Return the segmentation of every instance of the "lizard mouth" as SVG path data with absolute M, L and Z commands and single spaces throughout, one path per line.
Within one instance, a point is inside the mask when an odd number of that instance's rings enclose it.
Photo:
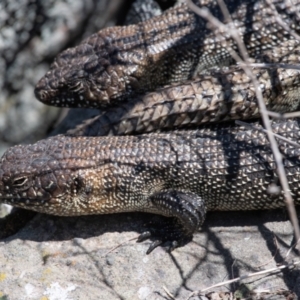
M 16 196 L 8 197 L 5 196 L 0 198 L 0 202 L 10 205 L 21 207 L 37 207 L 45 205 L 49 201 L 42 199 L 44 200 L 38 199 L 32 199 L 21 197 Z
M 46 77 L 42 77 L 36 85 L 35 89 L 34 90 L 35 97 L 40 101 L 46 104 L 49 104 L 47 103 L 51 98 L 52 97 L 56 95 L 54 95 L 55 90 L 50 86 L 49 81 Z
M 47 83 L 46 79 L 42 78 L 38 83 L 35 88 L 34 92 L 37 99 L 46 105 L 64 107 L 88 107 L 90 106 L 86 100 L 85 100 L 83 83 L 79 82 L 75 87 L 74 85 L 71 89 L 69 88 L 59 87 L 55 89 L 51 88 Z
M 47 102 L 50 98 L 50 94 L 49 92 L 42 89 L 36 88 L 35 88 L 34 92 L 35 96 L 37 99 L 45 104 L 49 104 Z

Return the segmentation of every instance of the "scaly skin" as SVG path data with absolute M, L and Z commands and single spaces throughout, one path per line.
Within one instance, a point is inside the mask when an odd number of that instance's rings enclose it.
M 176 221 L 158 230 L 159 243 L 167 240 L 178 241 L 191 236 L 203 222 L 206 210 L 238 210 L 269 209 L 285 206 L 283 193 L 270 195 L 268 191 L 270 184 L 277 183 L 276 164 L 266 134 L 256 129 L 247 129 L 229 124 L 216 124 L 197 130 L 135 136 L 107 137 L 77 137 L 57 136 L 42 140 L 33 145 L 20 145 L 9 149 L 2 157 L 0 167 L 0 201 L 16 206 L 45 213 L 65 216 L 116 213 L 134 211 L 149 212 L 175 218 Z M 300 185 L 300 148 L 279 140 L 279 146 L 285 157 L 284 162 L 288 181 L 296 204 L 300 203 L 299 189 Z M 273 124 L 274 132 L 300 143 L 300 119 L 287 121 L 282 121 Z
M 245 74 L 244 70 L 238 67 L 232 67 L 228 70 L 218 70 L 209 72 L 204 75 L 200 75 L 196 80 L 166 87 L 136 98 L 121 105 L 108 109 L 95 118 L 88 120 L 74 129 L 67 133 L 74 136 L 93 136 L 135 134 L 162 130 L 195 126 L 208 122 L 216 122 L 237 119 L 247 119 L 260 117 L 255 90 L 252 80 Z M 295 111 L 300 109 L 299 95 L 300 91 L 300 70 L 296 70 L 280 68 L 252 68 L 253 73 L 259 83 L 266 106 L 268 110 L 283 113 Z M 300 59 L 300 49 L 299 42 L 290 40 L 275 48 L 255 60 L 257 62 L 299 65 Z
M 237 49 L 236 45 L 227 32 L 222 33 L 222 39 L 218 37 L 217 32 L 209 29 L 205 20 L 198 16 L 188 8 L 186 4 L 182 4 L 167 11 L 163 14 L 144 22 L 129 26 L 106 28 L 88 38 L 76 47 L 65 50 L 56 58 L 49 71 L 38 83 L 35 90 L 36 97 L 46 104 L 59 106 L 78 107 L 106 107 L 132 97 L 138 93 L 152 91 L 159 87 L 175 82 L 180 82 L 190 79 L 203 70 L 216 65 L 221 66 L 233 63 L 227 48 Z M 275 21 L 274 12 L 268 5 L 265 0 L 228 0 L 225 1 L 250 55 L 254 57 L 263 51 L 270 49 L 293 37 Z M 299 11 L 300 1 L 293 1 L 293 6 L 289 7 L 286 1 L 273 0 L 274 4 L 284 22 L 295 32 L 300 32 L 300 18 L 295 12 Z M 214 16 L 223 21 L 223 17 L 216 0 L 198 0 L 199 5 L 208 7 Z

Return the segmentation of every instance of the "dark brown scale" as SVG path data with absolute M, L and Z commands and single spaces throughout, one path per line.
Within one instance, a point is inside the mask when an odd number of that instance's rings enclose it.
M 258 118 L 260 115 L 254 86 L 252 82 L 242 69 L 233 66 L 230 70 L 223 70 L 208 72 L 204 75 L 199 75 L 197 79 L 178 85 L 174 84 L 143 96 L 136 97 L 133 101 L 108 109 L 95 118 L 87 121 L 67 133 L 70 135 L 77 136 L 92 136 L 133 134 L 177 128 L 185 128 L 189 126 L 196 126 L 204 123 L 226 121 L 234 119 L 241 119 Z M 299 94 L 300 90 L 300 71 L 280 68 L 252 68 L 260 87 L 268 110 L 284 113 L 300 110 Z M 266 52 L 254 61 L 273 63 L 278 62 L 280 56 L 280 63 L 295 65 L 300 64 L 300 56 L 296 54 L 300 51 L 299 41 L 291 40 L 275 48 L 271 51 Z

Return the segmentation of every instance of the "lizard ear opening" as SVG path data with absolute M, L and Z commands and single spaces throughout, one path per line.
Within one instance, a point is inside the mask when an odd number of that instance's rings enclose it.
M 83 194 L 88 196 L 92 191 L 92 187 L 91 185 L 83 176 L 79 175 L 73 179 L 72 188 L 72 190 L 74 195 L 83 195 Z
M 81 175 L 74 177 L 72 181 L 72 188 L 71 188 L 73 195 L 76 195 L 82 192 L 82 188 L 84 187 L 84 180 Z
M 84 178 L 85 177 L 81 175 L 77 175 L 79 176 L 74 177 L 72 182 L 72 186 L 71 188 L 73 199 L 77 199 L 76 201 L 82 205 L 86 206 L 90 205 L 88 201 L 91 195 L 93 190 L 92 183 Z

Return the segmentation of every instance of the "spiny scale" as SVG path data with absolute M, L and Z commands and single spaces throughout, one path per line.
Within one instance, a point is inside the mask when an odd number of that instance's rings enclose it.
M 68 134 L 74 136 L 93 136 L 135 134 L 169 129 L 195 126 L 209 122 L 217 122 L 238 119 L 258 118 L 260 115 L 254 86 L 252 80 L 245 74 L 244 70 L 238 67 L 232 67 L 228 70 L 217 70 L 208 72 L 194 80 L 179 84 L 174 84 L 143 96 L 137 97 L 132 101 L 108 109 L 93 119 L 88 120 L 73 130 L 69 130 Z M 273 68 L 252 68 L 253 73 L 257 80 L 268 110 L 283 113 L 299 110 L 300 106 L 299 100 L 300 88 L 300 71 L 295 69 Z M 290 64 L 299 66 L 300 58 L 300 49 L 299 42 L 295 40 L 290 40 L 256 58 L 255 62 Z

